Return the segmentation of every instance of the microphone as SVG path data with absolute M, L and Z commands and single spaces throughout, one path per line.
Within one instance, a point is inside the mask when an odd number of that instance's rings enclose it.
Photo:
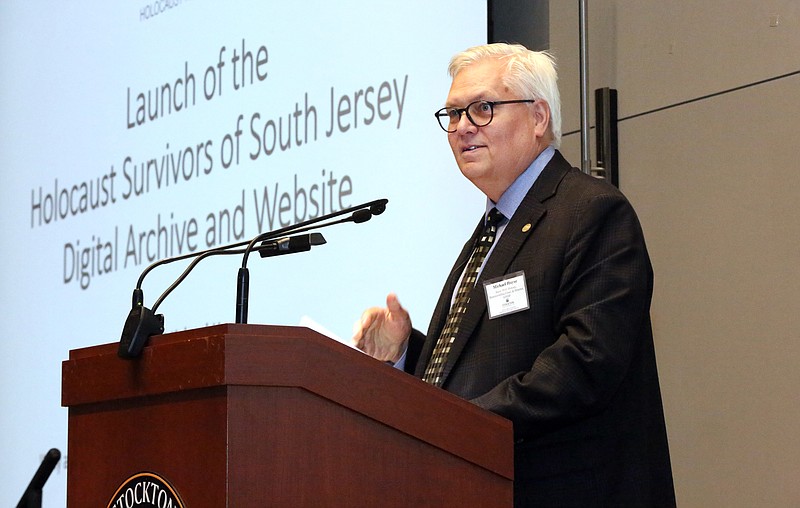
M 388 199 L 379 199 L 273 231 L 260 234 L 255 239 L 162 259 L 155 262 L 144 269 L 138 280 L 132 296 L 132 307 L 124 325 L 118 350 L 118 356 L 125 359 L 131 359 L 139 356 L 150 336 L 164 333 L 164 315 L 154 313 L 160 304 L 188 275 L 201 260 L 214 255 L 247 254 L 253 250 L 261 252 L 262 248 L 275 250 L 275 246 L 265 245 L 254 248 L 256 242 L 274 239 L 286 233 L 299 233 L 348 221 L 358 223 L 364 222 L 384 211 Z M 152 310 L 144 307 L 142 286 L 146 275 L 159 266 L 191 258 L 196 258 L 187 267 L 180 277 L 162 294 L 153 306 Z M 304 243 L 303 239 L 288 240 L 292 252 L 302 252 L 311 246 L 326 243 L 322 235 L 315 236 L 312 234 L 307 237 L 309 247 L 303 250 L 294 250 Z M 315 226 L 313 225 L 348 213 L 352 213 L 348 218 Z M 266 257 L 280 254 L 274 253 L 261 256 Z M 247 245 L 248 249 L 237 249 Z M 281 254 L 291 253 L 285 251 Z
M 355 223 L 362 223 L 367 221 L 371 219 L 373 215 L 377 215 L 380 213 L 374 213 L 370 208 L 369 210 L 365 209 L 355 210 L 352 215 L 350 219 Z
M 248 242 L 242 242 L 207 250 L 160 260 L 147 267 L 140 278 L 132 298 L 132 308 L 124 325 L 117 356 L 127 359 L 138 357 L 150 336 L 164 333 L 164 319 L 163 314 L 155 314 L 158 307 L 164 300 L 189 274 L 199 262 L 207 257 L 218 255 L 243 254 L 245 250 L 236 248 L 244 245 Z M 143 292 L 140 286 L 146 274 L 157 266 L 185 259 L 195 257 L 180 276 L 159 296 L 151 310 L 143 306 Z M 307 251 L 314 245 L 321 245 L 327 242 L 320 233 L 313 233 L 308 235 L 303 235 L 282 238 L 257 248 L 262 257 L 286 254 Z
M 386 208 L 387 200 L 383 199 L 384 200 L 378 200 L 370 205 L 370 211 L 372 215 L 379 215 L 384 212 Z
M 23 494 L 16 508 L 41 508 L 42 504 L 42 490 L 46 482 L 60 459 L 61 455 L 60 451 L 55 448 L 51 448 L 47 453 Z
M 362 223 L 370 220 L 373 215 L 378 215 L 384 212 L 388 199 L 380 199 L 341 210 L 274 231 L 261 234 L 252 239 L 246 248 L 243 257 L 242 265 L 239 270 L 237 276 L 236 318 L 235 323 L 240 324 L 247 323 L 249 292 L 249 272 L 247 268 L 248 257 L 255 244 L 288 232 L 297 233 L 330 226 L 346 222 Z M 352 214 L 348 217 L 334 221 L 334 219 L 348 213 Z M 322 224 L 317 224 L 323 221 L 329 221 Z
M 321 233 L 311 233 L 309 234 L 286 237 L 276 240 L 270 240 L 264 241 L 258 249 L 261 258 L 309 251 L 312 246 L 323 245 L 326 241 Z

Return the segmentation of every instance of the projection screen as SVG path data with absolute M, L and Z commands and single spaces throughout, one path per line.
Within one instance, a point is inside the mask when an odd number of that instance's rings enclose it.
M 382 304 L 388 291 L 396 292 L 419 328 L 425 329 L 441 284 L 483 209 L 483 198 L 460 174 L 432 113 L 443 105 L 450 82 L 445 67 L 454 52 L 486 41 L 486 2 L 471 0 L 390 2 L 143 0 L 136 2 L 71 2 L 9 1 L 0 6 L 0 142 L 3 318 L 0 324 L 0 444 L 7 467 L 0 481 L 0 506 L 16 504 L 46 451 L 54 446 L 65 453 L 44 490 L 44 506 L 65 506 L 67 413 L 60 405 L 61 364 L 70 349 L 118 341 L 138 276 L 151 261 L 251 238 L 258 234 L 378 198 L 388 198 L 387 212 L 362 224 L 344 224 L 321 231 L 328 243 L 298 255 L 250 259 L 249 323 L 309 325 L 347 342 L 354 322 L 366 307 Z M 234 321 L 238 255 L 205 259 L 161 306 L 167 332 Z M 153 271 L 144 281 L 145 305 L 150 306 L 187 265 L 176 263 Z

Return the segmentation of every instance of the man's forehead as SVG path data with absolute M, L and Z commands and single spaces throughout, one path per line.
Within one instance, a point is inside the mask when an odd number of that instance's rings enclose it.
M 500 61 L 493 59 L 486 59 L 474 63 L 462 69 L 453 79 L 447 98 L 447 106 L 464 102 L 464 105 L 475 100 L 488 99 L 498 99 L 497 94 L 505 89 L 502 83 L 504 69 Z
M 446 101 L 446 106 L 465 106 L 470 103 L 479 100 L 492 100 L 496 99 L 496 91 L 484 87 L 480 89 L 464 90 L 456 90 L 452 89 L 448 95 Z

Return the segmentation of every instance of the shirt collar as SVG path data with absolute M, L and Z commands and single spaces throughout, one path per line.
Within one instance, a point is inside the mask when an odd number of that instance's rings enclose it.
M 510 219 L 514 214 L 526 195 L 555 153 L 555 148 L 551 145 L 542 151 L 526 170 L 516 179 L 502 195 L 496 204 L 487 198 L 486 209 L 487 214 L 494 206 L 501 212 L 506 219 Z

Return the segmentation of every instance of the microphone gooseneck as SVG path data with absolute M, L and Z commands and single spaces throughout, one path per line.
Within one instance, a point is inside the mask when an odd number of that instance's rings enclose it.
M 328 214 L 274 231 L 261 234 L 252 239 L 246 248 L 243 257 L 237 280 L 236 323 L 241 324 L 247 323 L 249 288 L 245 281 L 248 277 L 247 263 L 249 255 L 256 243 L 287 233 L 297 233 L 330 226 L 344 222 L 351 222 L 360 223 L 369 220 L 362 211 L 377 215 L 383 212 L 388 201 L 387 199 L 380 199 Z M 350 217 L 336 221 L 319 224 L 324 221 L 330 221 L 347 213 L 351 213 Z M 372 212 L 373 206 L 377 212 Z
M 325 244 L 325 239 L 319 233 L 275 239 L 287 233 L 298 233 L 346 222 L 362 223 L 385 210 L 387 199 L 380 199 L 261 234 L 250 240 L 162 259 L 152 263 L 141 273 L 133 292 L 131 309 L 124 325 L 117 354 L 122 358 L 130 359 L 138 357 L 150 336 L 164 333 L 164 316 L 155 312 L 164 299 L 181 283 L 201 260 L 217 255 L 243 254 L 243 262 L 237 280 L 237 298 L 236 323 L 246 323 L 249 292 L 249 276 L 246 266 L 248 254 L 254 250 L 264 257 L 307 251 L 313 246 Z M 153 269 L 163 265 L 191 258 L 195 258 L 178 278 L 156 301 L 151 310 L 145 307 L 142 287 L 144 279 Z M 334 221 L 330 220 L 351 212 L 349 217 Z M 259 241 L 263 242 L 261 246 L 254 247 Z

